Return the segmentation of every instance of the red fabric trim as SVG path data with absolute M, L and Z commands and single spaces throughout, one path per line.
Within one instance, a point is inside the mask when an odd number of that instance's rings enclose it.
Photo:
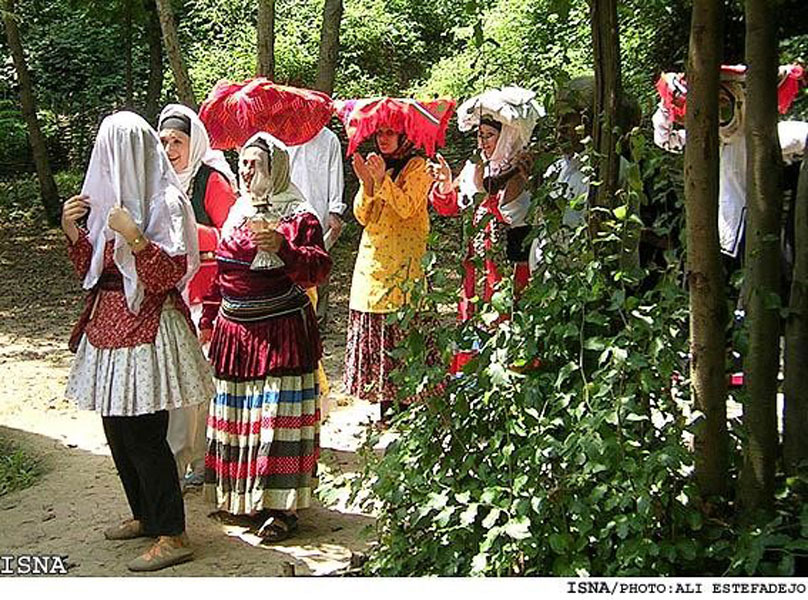
M 306 414 L 298 417 L 284 416 L 273 417 L 265 416 L 259 421 L 248 423 L 228 421 L 227 419 L 208 416 L 207 425 L 217 431 L 221 431 L 233 435 L 243 436 L 251 434 L 259 434 L 262 429 L 299 429 L 303 427 L 313 427 L 319 422 L 320 418 L 319 410 L 314 414 Z
M 453 99 L 444 99 L 422 102 L 411 99 L 382 97 L 384 98 L 358 99 L 333 102 L 338 116 L 344 123 L 349 142 L 346 154 L 350 156 L 361 143 L 380 129 L 387 127 L 404 134 L 415 146 L 424 150 L 428 156 L 434 156 L 437 147 L 445 145 L 445 136 L 449 121 L 453 114 L 457 102 Z
M 234 462 L 226 462 L 207 453 L 205 460 L 205 468 L 214 470 L 218 475 L 233 479 L 253 479 L 259 476 L 266 476 L 276 474 L 291 475 L 299 473 L 304 474 L 313 473 L 319 456 L 319 448 L 313 455 L 285 457 L 258 457 L 256 461 L 248 463 Z
M 220 80 L 200 107 L 199 116 L 205 125 L 214 149 L 229 149 L 241 146 L 253 135 L 260 131 L 266 131 L 288 145 L 299 145 L 313 139 L 331 119 L 333 112 L 332 98 L 321 92 L 277 84 L 265 78 L 254 78 L 239 82 Z

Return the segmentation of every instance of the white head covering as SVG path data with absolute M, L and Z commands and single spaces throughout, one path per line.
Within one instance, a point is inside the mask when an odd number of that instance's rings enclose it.
M 510 85 L 501 89 L 492 89 L 465 101 L 457 111 L 458 128 L 463 132 L 479 126 L 481 119 L 487 116 L 503 124 L 494 153 L 488 161 L 487 167 L 491 174 L 496 175 L 509 169 L 511 160 L 529 143 L 532 132 L 539 118 L 545 115 L 545 110 L 535 99 L 536 94 L 530 90 Z
M 81 192 L 88 197 L 91 208 L 88 219 L 89 240 L 93 247 L 91 263 L 83 284 L 85 289 L 90 289 L 97 283 L 103 270 L 104 248 L 107 241 L 115 239 L 114 261 L 124 278 L 124 290 L 129 308 L 134 314 L 139 311 L 144 292 L 138 280 L 133 253 L 124 238 L 107 227 L 108 214 L 113 207 L 125 207 L 144 235 L 171 256 L 187 255 L 187 271 L 177 287 L 181 289 L 199 268 L 199 254 L 195 219 L 191 205 L 181 190 L 179 182 L 156 133 L 143 118 L 134 113 L 122 111 L 105 118 L 99 129 Z
M 287 146 L 282 142 L 266 132 L 258 132 L 246 141 L 240 152 L 240 159 L 246 149 L 252 146 L 256 146 L 255 142 L 262 140 L 269 149 L 269 172 L 257 174 L 268 179 L 268 191 L 264 199 L 269 206 L 283 218 L 304 212 L 308 212 L 316 216 L 316 212 L 313 208 L 305 199 L 300 191 L 290 180 L 289 156 Z M 227 238 L 244 220 L 256 214 L 257 210 L 253 194 L 246 192 L 243 180 L 240 184 L 241 195 L 232 207 L 222 228 L 222 238 Z
M 162 111 L 158 120 L 158 131 L 162 129 L 162 123 L 168 117 L 181 115 L 189 119 L 191 128 L 190 137 L 190 148 L 188 164 L 185 168 L 177 173 L 183 191 L 187 194 L 191 193 L 190 187 L 197 172 L 203 163 L 224 175 L 228 180 L 233 190 L 236 191 L 236 177 L 221 151 L 211 150 L 209 136 L 205 127 L 195 111 L 186 106 L 179 104 L 169 104 Z

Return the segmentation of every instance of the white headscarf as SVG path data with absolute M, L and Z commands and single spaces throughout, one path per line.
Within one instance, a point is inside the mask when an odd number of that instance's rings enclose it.
M 246 141 L 240 152 L 240 159 L 246 149 L 254 145 L 259 139 L 264 141 L 270 150 L 268 159 L 269 173 L 259 173 L 255 175 L 268 179 L 268 192 L 266 196 L 266 202 L 284 218 L 304 212 L 308 212 L 316 216 L 315 210 L 305 199 L 300 191 L 290 180 L 289 157 L 287 145 L 266 132 L 258 132 Z M 222 238 L 226 238 L 246 219 L 256 214 L 257 210 L 253 201 L 253 195 L 247 192 L 243 180 L 240 184 L 241 195 L 232 207 L 222 228 Z
M 465 101 L 459 108 L 457 113 L 458 127 L 462 133 L 479 126 L 482 117 L 488 116 L 502 124 L 502 127 L 496 147 L 486 166 L 491 175 L 495 175 L 508 170 L 511 162 L 519 152 L 528 145 L 533 130 L 539 118 L 545 115 L 544 109 L 535 99 L 536 94 L 530 90 L 510 85 L 501 89 L 492 89 Z
M 212 150 L 206 128 L 196 113 L 188 107 L 180 104 L 169 104 L 162 111 L 158 120 L 158 132 L 165 118 L 181 115 L 189 119 L 191 128 L 190 137 L 190 146 L 189 159 L 186 168 L 177 173 L 183 191 L 187 194 L 192 193 L 190 187 L 201 165 L 205 164 L 224 175 L 228 180 L 232 189 L 236 192 L 236 177 L 221 151 Z
M 129 309 L 134 313 L 138 312 L 144 295 L 143 286 L 138 280 L 133 253 L 125 239 L 108 228 L 107 223 L 109 212 L 114 207 L 126 208 L 144 235 L 171 256 L 187 255 L 187 271 L 177 287 L 181 290 L 199 268 L 199 254 L 195 219 L 191 204 L 181 190 L 180 184 L 156 133 L 143 118 L 134 113 L 122 111 L 105 118 L 99 129 L 81 193 L 89 197 L 90 211 L 88 219 L 89 240 L 93 247 L 91 263 L 83 284 L 85 289 L 91 289 L 98 281 L 103 270 L 104 248 L 107 241 L 114 239 L 114 261 L 124 278 L 124 291 Z

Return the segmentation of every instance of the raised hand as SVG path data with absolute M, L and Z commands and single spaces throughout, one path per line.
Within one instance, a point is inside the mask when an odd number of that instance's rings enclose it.
M 366 163 L 369 172 L 375 184 L 380 185 L 384 179 L 386 172 L 386 166 L 382 157 L 376 153 L 371 153 L 368 157 Z
M 260 230 L 252 230 L 252 239 L 256 246 L 259 250 L 271 253 L 277 253 L 284 238 L 281 234 L 272 229 L 264 229 Z
M 427 173 L 439 184 L 441 193 L 447 193 L 451 191 L 452 181 L 452 175 L 450 167 L 442 155 L 438 153 L 436 156 L 438 162 L 429 161 L 427 164 Z
M 87 214 L 90 210 L 89 197 L 81 195 L 77 195 L 72 197 L 65 202 L 62 207 L 61 224 L 63 230 L 70 240 L 74 242 L 78 239 L 79 233 L 76 222 Z
M 141 236 L 141 232 L 127 209 L 122 207 L 115 207 L 110 210 L 107 221 L 107 225 L 111 230 L 116 232 L 123 236 L 130 245 L 136 239 Z

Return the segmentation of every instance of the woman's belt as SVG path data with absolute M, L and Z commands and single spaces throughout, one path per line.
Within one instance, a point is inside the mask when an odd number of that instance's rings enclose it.
M 294 285 L 286 293 L 269 298 L 257 299 L 231 298 L 223 297 L 220 310 L 222 315 L 230 320 L 238 322 L 251 322 L 288 315 L 302 310 L 310 304 L 309 298 L 299 286 Z

